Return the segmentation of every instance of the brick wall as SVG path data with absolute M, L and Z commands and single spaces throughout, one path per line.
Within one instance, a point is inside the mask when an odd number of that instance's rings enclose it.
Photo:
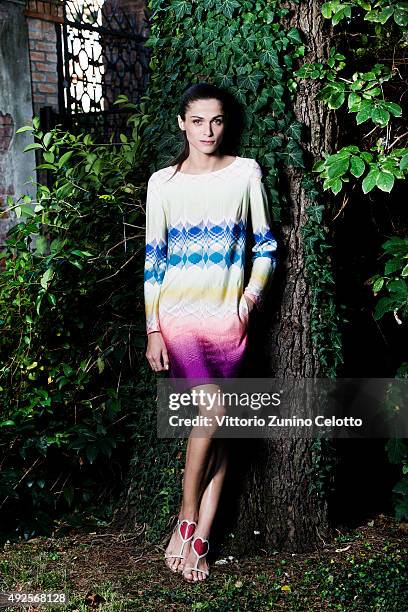
M 40 19 L 32 17 L 27 17 L 29 40 L 29 48 L 31 71 L 33 106 L 34 113 L 38 114 L 41 107 L 46 106 L 51 106 L 54 110 L 58 111 L 58 84 L 57 67 L 56 36 L 55 23 L 51 21 L 44 21 Z

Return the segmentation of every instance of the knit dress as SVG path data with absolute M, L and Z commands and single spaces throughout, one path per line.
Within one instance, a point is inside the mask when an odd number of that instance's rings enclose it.
M 276 265 L 276 242 L 270 227 L 270 216 L 260 166 L 254 159 L 237 156 L 234 161 L 222 169 L 203 174 L 174 173 L 175 167 L 169 166 L 153 173 L 148 182 L 146 206 L 146 245 L 144 279 L 144 290 L 147 334 L 160 330 L 169 354 L 169 378 L 184 379 L 182 387 L 189 388 L 188 381 L 210 382 L 217 378 L 233 378 L 239 376 L 248 338 L 247 332 L 249 311 L 244 294 L 254 301 L 258 309 L 262 309 L 262 303 Z M 244 287 L 245 248 L 248 214 L 251 218 L 253 232 L 252 265 L 249 283 Z

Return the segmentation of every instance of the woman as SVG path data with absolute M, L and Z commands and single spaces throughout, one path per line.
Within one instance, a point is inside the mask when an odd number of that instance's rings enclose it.
M 216 393 L 220 388 L 214 379 L 238 377 L 248 340 L 248 322 L 254 308 L 260 309 L 276 264 L 276 242 L 271 231 L 267 199 L 258 163 L 253 159 L 228 154 L 226 135 L 238 127 L 231 123 L 232 109 L 227 92 L 211 84 L 199 83 L 184 91 L 180 104 L 178 122 L 184 137 L 184 149 L 172 164 L 152 174 L 148 182 L 146 218 L 145 302 L 148 340 L 146 356 L 154 372 L 168 370 L 178 389 L 195 388 Z M 206 558 L 209 548 L 208 538 L 219 500 L 227 465 L 227 448 L 223 439 L 213 439 L 213 429 L 207 428 L 205 437 L 197 437 L 194 427 L 188 440 L 183 485 L 183 497 L 177 524 L 166 551 L 166 563 L 173 572 L 181 572 L 189 582 L 205 580 L 209 573 Z M 251 275 L 247 286 L 243 289 L 246 228 L 249 210 L 252 222 L 254 240 Z M 219 403 L 212 414 L 224 414 L 224 407 Z M 205 406 L 200 404 L 199 413 L 204 414 Z M 200 379 L 200 385 L 193 384 L 195 378 Z

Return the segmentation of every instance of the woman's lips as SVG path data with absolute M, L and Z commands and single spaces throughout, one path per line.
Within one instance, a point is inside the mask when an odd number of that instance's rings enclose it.
M 215 141 L 207 141 L 201 140 L 200 142 L 204 144 L 214 144 Z

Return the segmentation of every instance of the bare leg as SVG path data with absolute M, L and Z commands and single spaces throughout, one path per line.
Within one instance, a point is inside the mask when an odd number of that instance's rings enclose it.
M 217 446 L 215 453 L 216 459 L 214 474 L 206 487 L 201 500 L 199 511 L 199 518 L 197 527 L 195 531 L 195 535 L 208 539 L 217 509 L 225 477 L 228 461 L 228 452 L 224 441 L 222 439 L 213 441 Z M 189 546 L 189 552 L 184 565 L 186 569 L 183 572 L 184 577 L 191 582 L 205 579 L 205 574 L 189 569 L 195 566 L 196 560 L 196 556 Z M 208 572 L 208 565 L 205 557 L 199 560 L 198 568 Z
M 180 511 L 179 518 L 194 521 L 198 520 L 200 498 L 203 491 L 203 483 L 213 461 L 211 458 L 211 452 L 212 436 L 218 426 L 210 427 L 193 427 L 188 442 L 186 456 L 186 462 L 183 483 L 183 497 Z M 181 542 L 178 531 L 174 531 L 166 551 L 166 555 L 179 554 L 180 550 Z M 167 558 L 166 562 L 169 568 L 173 571 L 181 570 L 184 564 L 184 560 L 179 558 Z M 214 393 L 218 390 L 219 386 L 211 384 L 212 385 L 201 385 L 196 389 L 203 389 L 208 392 Z M 224 412 L 222 407 L 215 405 L 210 415 L 220 415 Z M 199 404 L 199 414 L 208 415 L 205 404 Z M 183 554 L 185 559 L 189 551 L 190 543 L 186 543 L 184 547 Z

